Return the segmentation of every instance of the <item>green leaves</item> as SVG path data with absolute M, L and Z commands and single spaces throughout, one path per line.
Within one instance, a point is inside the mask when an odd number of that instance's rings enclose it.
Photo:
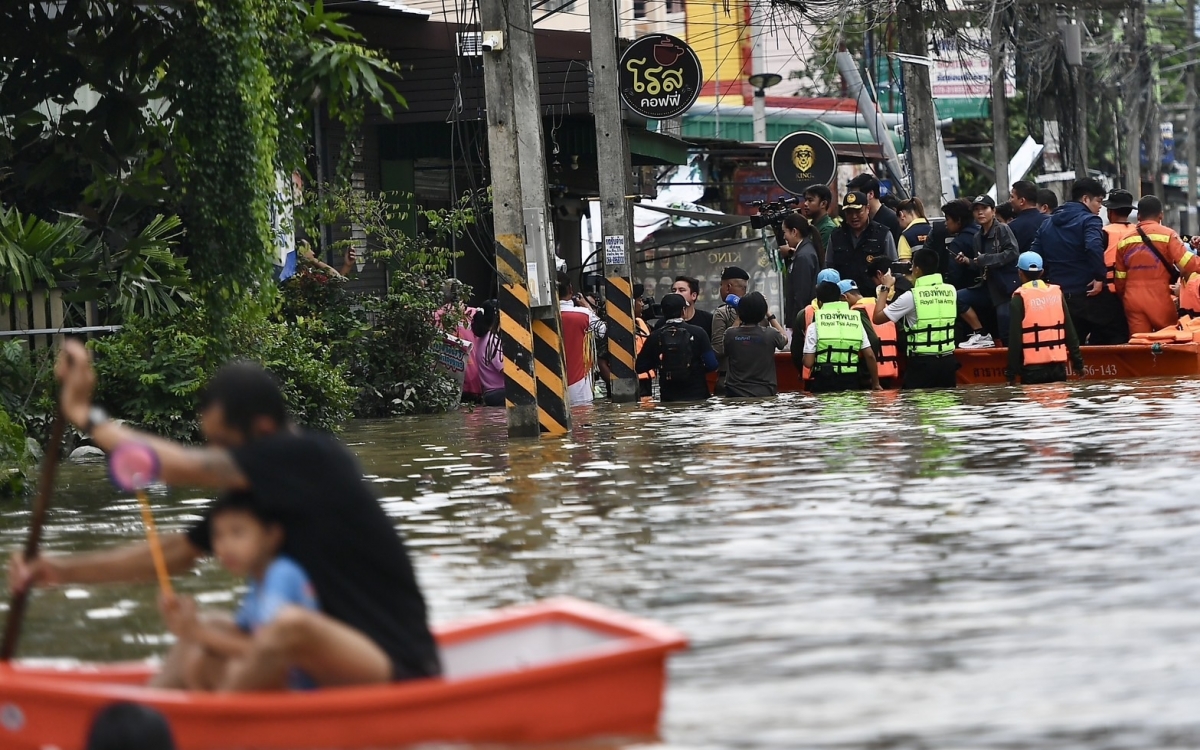
M 179 217 L 158 215 L 136 235 L 128 239 L 114 230 L 103 240 L 84 229 L 82 217 L 67 217 L 53 224 L 32 216 L 22 217 L 16 208 L 0 209 L 0 268 L 1 274 L 0 303 L 9 304 L 14 293 L 26 293 L 38 287 L 51 288 L 69 287 L 71 291 L 63 297 L 70 301 L 104 301 L 126 319 L 134 315 L 175 314 L 180 310 L 179 303 L 191 301 L 185 289 L 190 284 L 184 259 L 172 255 L 171 248 L 183 234 Z
M 0 206 L 0 304 L 9 305 L 13 294 L 30 291 L 38 284 L 53 288 L 58 285 L 55 267 L 73 262 L 79 256 L 87 234 L 81 228 L 82 220 L 70 219 L 52 224 L 33 216 L 22 217 L 16 208 L 4 209 Z

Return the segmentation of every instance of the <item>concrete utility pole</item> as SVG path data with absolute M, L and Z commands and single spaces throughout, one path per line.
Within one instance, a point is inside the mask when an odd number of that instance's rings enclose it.
M 1146 47 L 1146 33 L 1144 24 L 1145 8 L 1141 0 L 1135 0 L 1130 10 L 1128 34 L 1128 69 L 1132 72 L 1127 78 L 1123 108 L 1123 116 L 1125 127 L 1125 173 L 1126 187 L 1136 198 L 1142 196 L 1141 169 L 1141 146 L 1148 117 L 1150 94 L 1149 56 Z
M 632 237 L 632 212 L 626 199 L 632 170 L 619 93 L 616 10 L 614 0 L 591 0 L 589 7 L 592 46 L 593 86 L 592 107 L 596 130 L 598 171 L 604 258 L 608 348 L 613 379 L 610 391 L 613 402 L 632 402 L 638 399 L 638 384 L 634 364 L 634 333 L 631 271 Z
M 901 58 L 907 116 L 907 125 L 911 156 L 912 194 L 919 197 L 929 210 L 941 205 L 942 185 L 937 138 L 937 117 L 933 99 L 928 65 L 910 63 Z M 929 42 L 920 0 L 901 0 L 897 6 L 898 47 L 901 54 L 928 59 L 930 55 Z
M 1072 85 L 1075 132 L 1073 153 L 1076 177 L 1080 179 L 1088 176 L 1089 157 L 1087 115 L 1086 105 L 1089 94 L 1084 88 L 1085 78 L 1082 55 L 1082 28 L 1074 18 L 1068 19 L 1064 16 L 1059 16 L 1059 26 L 1063 41 Z
M 991 32 L 991 84 L 992 90 L 991 107 L 992 111 L 995 178 L 999 197 L 1004 196 L 1011 187 L 1008 171 L 1009 154 L 1008 143 L 1008 129 L 1006 107 L 1006 53 L 1005 46 L 1008 36 L 1001 11 L 997 8 L 993 13 Z
M 546 283 L 554 267 L 547 250 L 545 170 L 541 144 L 540 109 L 529 0 L 482 0 L 480 7 L 484 42 L 491 48 L 483 54 L 496 259 L 501 281 L 499 296 L 509 437 L 537 437 L 544 427 L 553 434 L 567 431 L 569 424 L 561 342 L 553 284 Z M 536 322 L 531 314 L 531 304 L 540 308 Z M 524 175 L 525 170 L 536 170 L 537 175 Z M 527 234 L 532 240 L 527 251 Z
M 1197 99 L 1195 67 L 1197 63 L 1197 51 L 1195 47 L 1195 26 L 1196 4 L 1195 0 L 1187 0 L 1187 21 L 1189 25 L 1188 42 L 1188 66 L 1186 70 L 1187 107 L 1186 116 L 1186 156 L 1188 164 L 1188 185 L 1185 193 L 1187 197 L 1186 214 L 1186 225 L 1181 231 L 1188 234 L 1200 233 L 1200 227 L 1197 223 L 1197 209 L 1199 182 L 1197 132 Z

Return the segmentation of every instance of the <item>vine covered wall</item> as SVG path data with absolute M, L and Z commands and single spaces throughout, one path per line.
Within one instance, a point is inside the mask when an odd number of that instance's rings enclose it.
M 275 84 L 264 56 L 265 36 L 272 32 L 270 0 L 201 0 L 182 9 L 180 48 L 175 56 L 179 85 L 175 98 L 181 113 L 177 135 L 188 143 L 187 155 L 179 166 L 184 199 L 182 209 L 189 232 L 191 249 L 190 266 L 198 294 L 215 321 L 268 309 L 272 287 L 269 282 L 272 248 L 270 225 L 278 132 L 275 114 Z

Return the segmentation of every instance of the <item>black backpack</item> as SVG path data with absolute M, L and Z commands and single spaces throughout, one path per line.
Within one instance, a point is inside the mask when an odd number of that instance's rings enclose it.
M 683 325 L 675 324 L 669 324 L 662 329 L 661 352 L 661 377 L 664 382 L 682 381 L 688 379 L 691 375 L 693 363 L 693 336 Z

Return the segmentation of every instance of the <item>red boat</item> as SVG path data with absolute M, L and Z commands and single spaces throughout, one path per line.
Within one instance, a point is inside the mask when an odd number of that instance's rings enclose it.
M 45 666 L 19 663 L 0 665 L 0 748 L 7 750 L 82 750 L 92 718 L 98 710 L 116 701 L 133 701 L 160 710 L 171 724 L 180 750 L 277 750 L 387 748 L 432 741 L 469 742 L 541 742 L 601 736 L 646 738 L 656 735 L 665 681 L 666 655 L 687 646 L 684 635 L 668 627 L 567 597 L 499 610 L 481 618 L 437 628 L 446 677 L 383 686 L 327 689 L 303 693 L 202 694 L 145 687 L 154 670 L 146 664 Z
M 1085 365 L 1081 380 L 1119 380 L 1155 377 L 1176 377 L 1200 375 L 1200 343 L 1161 343 L 1154 345 L 1087 346 L 1082 348 Z M 982 384 L 1002 384 L 1006 382 L 1008 348 L 959 349 L 954 352 L 961 366 L 957 376 L 959 385 Z M 803 390 L 801 380 L 789 352 L 778 352 L 776 356 L 777 378 L 780 392 L 797 392 Z M 884 383 L 885 387 L 898 387 L 898 383 Z M 715 381 L 715 375 L 710 378 L 710 387 Z

